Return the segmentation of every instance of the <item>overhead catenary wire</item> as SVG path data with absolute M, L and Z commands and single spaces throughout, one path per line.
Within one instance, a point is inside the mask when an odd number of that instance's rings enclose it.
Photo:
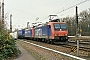
M 18 11 L 24 13 L 33 17 L 35 17 L 35 16 L 26 12 L 16 8 L 8 5 L 7 4 L 3 4 L 6 6 Z
M 6 4 L 4 4 L 4 5 L 16 10 L 29 15 L 35 18 L 37 18 L 35 16 L 26 12 L 16 8 L 8 5 Z M 48 18 L 50 16 L 47 17 L 41 20 L 44 20 Z
M 59 12 L 55 13 L 58 14 L 63 12 L 76 6 L 86 2 L 90 0 L 83 0 L 85 1 L 80 1 L 80 2 L 67 8 L 65 8 Z
M 35 19 L 36 18 L 35 15 L 30 14 L 25 11 L 23 11 L 14 7 L 10 6 L 6 4 L 3 4 L 6 6 L 15 10 L 28 15 L 32 17 L 25 17 L 13 16 L 17 18 L 16 20 L 23 20 L 21 19 L 30 20 L 31 18 Z M 15 20 L 15 19 L 14 18 L 14 20 Z
M 80 5 L 88 1 L 90 1 L 90 0 L 83 0 L 82 2 L 81 0 L 78 0 L 74 2 L 72 2 L 77 4 L 71 5 L 71 6 L 68 5 L 70 7 L 67 7 L 65 8 L 64 6 L 63 9 L 61 11 L 54 14 L 59 14 L 70 9 L 78 5 Z M 44 20 L 47 19 L 49 16 L 41 20 Z M 62 16 L 63 14 L 61 16 Z M 78 1 L 79 1 L 79 2 Z M 77 3 L 76 2 L 77 2 Z
M 64 6 L 63 9 L 61 11 L 54 14 L 59 14 L 74 7 L 77 5 L 79 5 L 86 2 L 90 0 L 83 0 L 82 2 L 81 0 L 78 0 L 72 3 L 77 3 L 73 5 L 73 4 L 72 5 L 70 4 L 70 6 L 66 8 Z M 15 10 L 22 12 L 22 13 L 25 13 L 33 17 L 36 18 L 35 16 L 24 11 L 20 10 L 13 7 L 12 7 L 6 4 L 3 4 L 11 8 L 15 9 Z M 42 19 L 40 19 L 40 21 L 47 19 L 49 16 L 45 18 Z M 78 1 L 79 1 L 79 2 Z M 78 3 L 77 2 L 78 2 Z
M 69 7 L 80 2 L 79 0 L 77 0 L 73 2 L 65 6 L 64 6 L 58 10 L 62 9 L 63 10 Z M 58 13 L 57 11 L 55 14 Z M 79 2 L 78 2 L 78 1 L 79 1 Z

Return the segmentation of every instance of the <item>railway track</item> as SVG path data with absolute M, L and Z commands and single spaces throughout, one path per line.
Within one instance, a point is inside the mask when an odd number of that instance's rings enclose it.
M 55 50 L 69 54 L 76 56 L 77 56 L 77 46 L 75 41 L 75 43 L 73 42 L 68 42 L 64 43 L 66 42 L 59 44 L 61 43 L 57 44 L 56 43 L 54 44 L 49 44 L 42 42 L 37 42 L 37 41 L 22 39 L 28 42 L 33 43 L 37 45 L 42 46 Z M 82 43 L 79 43 L 84 45 L 82 46 L 80 46 L 79 49 L 79 57 L 83 58 L 83 57 L 87 59 L 88 56 L 90 56 L 90 47 L 87 47 L 88 44 L 84 43 L 86 44 Z M 76 50 L 72 51 L 72 49 L 73 48 Z M 85 45 L 87 46 L 84 46 Z
M 49 55 L 55 55 L 54 57 L 56 56 L 55 54 L 58 53 L 58 55 L 57 56 L 59 56 L 59 55 L 65 55 L 65 56 L 68 56 L 77 59 L 77 60 L 82 60 L 83 59 L 83 57 L 78 57 L 76 55 L 73 55 L 73 54 L 69 53 L 69 51 L 70 49 L 67 48 L 62 48 L 62 47 L 60 47 L 59 45 L 58 46 L 57 45 L 47 44 L 46 43 L 41 43 L 41 42 L 31 41 L 32 40 L 22 41 L 23 43 L 29 43 L 26 46 L 29 46 L 29 47 L 31 46 L 32 47 L 32 44 L 33 46 L 37 46 L 32 48 L 34 48 L 36 49 L 36 47 L 39 48 L 37 50 L 40 49 L 39 51 L 45 50 L 44 49 L 47 50 L 50 53 L 50 52 L 53 52 L 54 54 L 49 54 Z M 62 50 L 61 52 L 60 50 Z M 67 53 L 65 51 L 67 51 Z M 31 44 L 29 45 L 29 44 Z M 41 43 L 41 44 L 40 43 Z M 43 44 L 43 45 L 42 45 Z M 42 48 L 43 48 L 43 49 Z M 41 50 L 42 49 L 42 50 Z M 43 52 L 44 52 L 44 51 Z M 85 60 L 85 59 L 84 60 Z
M 74 41 L 73 42 L 70 42 L 70 41 L 69 42 L 61 42 L 57 44 L 56 42 L 53 46 L 58 46 L 59 47 L 59 46 L 66 47 L 66 48 L 70 48 L 71 50 L 74 48 L 75 50 L 77 50 L 77 43 Z M 90 43 L 88 42 L 85 43 L 85 42 L 80 42 L 80 44 L 79 44 L 79 50 L 87 51 L 87 52 L 90 52 Z M 28 42 L 33 42 L 37 44 L 45 45 L 46 46 L 47 43 L 43 43 L 43 42 L 37 42 L 37 41 L 27 40 Z M 52 44 L 49 44 L 48 46 Z M 25 40 L 26 40 L 26 39 Z
M 87 43 L 83 42 L 85 43 L 80 42 L 79 45 L 79 50 L 81 50 L 85 51 L 90 52 L 90 43 Z M 71 48 L 71 51 L 72 49 L 77 50 L 77 43 L 75 42 L 69 42 L 62 45 L 64 47 Z
M 79 45 L 79 50 L 81 50 L 85 51 L 90 52 L 90 42 L 80 42 Z M 77 50 L 77 42 L 65 42 L 67 43 L 63 42 L 65 43 L 60 43 L 63 45 L 59 45 L 67 48 L 71 48 L 72 51 L 72 49 Z

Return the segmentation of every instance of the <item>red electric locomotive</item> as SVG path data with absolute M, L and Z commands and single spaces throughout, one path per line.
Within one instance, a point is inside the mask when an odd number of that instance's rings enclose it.
M 59 42 L 66 42 L 68 39 L 68 30 L 67 29 L 66 22 L 60 22 L 56 21 L 60 19 L 58 19 L 51 21 L 41 26 L 39 26 L 35 28 L 34 29 L 34 39 L 41 41 L 45 41 L 45 42 L 49 43 L 52 42 L 50 43 Z
M 66 22 L 49 22 L 49 24 L 51 27 L 51 33 L 52 31 L 51 39 L 55 41 L 55 42 L 62 41 L 64 42 L 68 40 L 68 30 L 67 29 Z

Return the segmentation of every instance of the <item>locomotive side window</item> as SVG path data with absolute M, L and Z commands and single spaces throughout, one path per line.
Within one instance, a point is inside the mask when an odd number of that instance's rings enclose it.
M 64 30 L 68 29 L 66 28 L 66 24 L 54 24 L 54 29 L 56 30 L 60 30 L 60 29 Z

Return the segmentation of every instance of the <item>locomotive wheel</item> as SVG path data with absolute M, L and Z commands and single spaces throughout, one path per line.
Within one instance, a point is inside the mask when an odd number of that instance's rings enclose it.
M 51 40 L 51 44 L 55 44 L 53 40 Z
M 45 41 L 49 44 L 50 44 L 50 40 Z
M 42 39 L 42 43 L 44 40 L 45 39 Z
M 38 38 L 35 40 L 39 42 L 39 39 Z

